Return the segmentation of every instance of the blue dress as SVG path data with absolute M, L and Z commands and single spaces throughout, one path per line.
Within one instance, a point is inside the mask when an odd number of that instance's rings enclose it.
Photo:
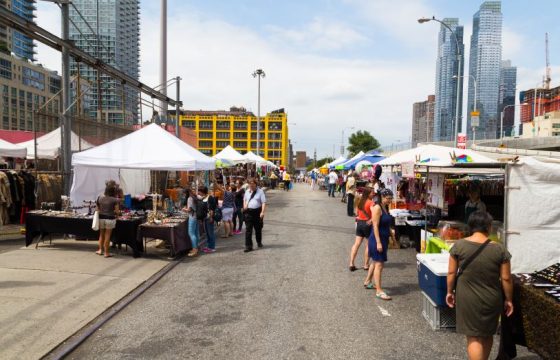
M 380 219 L 379 228 L 379 233 L 381 240 L 383 251 L 379 252 L 377 249 L 377 244 L 373 229 L 370 235 L 368 242 L 369 254 L 370 258 L 374 261 L 381 262 L 387 262 L 387 252 L 389 243 L 390 233 L 390 228 L 393 221 L 393 217 L 388 213 L 384 209 L 381 205 L 382 214 Z

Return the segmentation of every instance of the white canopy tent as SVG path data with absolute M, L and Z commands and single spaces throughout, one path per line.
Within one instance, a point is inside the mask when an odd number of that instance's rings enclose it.
M 218 153 L 212 157 L 215 159 L 222 160 L 228 160 L 234 163 L 235 164 L 242 164 L 247 162 L 245 156 L 240 153 L 234 149 L 234 148 L 229 145 L 228 145 Z
M 11 143 L 2 139 L 0 139 L 0 156 L 4 157 L 25 158 L 27 154 L 27 148 L 23 146 L 14 144 Z
M 422 145 L 415 148 L 399 152 L 377 163 L 378 164 L 383 166 L 400 165 L 404 163 L 414 163 L 418 165 L 443 167 L 452 166 L 455 162 L 452 156 L 456 158 L 465 157 L 467 162 L 474 163 L 487 164 L 496 163 L 497 161 L 471 150 L 453 148 L 435 145 Z
M 42 136 L 37 138 L 37 159 L 45 159 L 54 160 L 60 155 L 62 139 L 61 129 L 60 127 Z M 76 152 L 94 147 L 95 146 L 82 139 L 81 143 L 78 135 L 71 131 L 71 148 L 72 152 Z M 33 139 L 28 141 L 17 144 L 26 148 L 27 150 L 27 159 L 35 159 L 35 140 Z
M 348 161 L 348 159 L 342 156 L 341 156 L 335 160 L 327 165 L 328 168 L 331 168 L 336 166 L 337 165 L 344 163 L 344 162 Z
M 150 170 L 173 171 L 188 171 L 211 170 L 215 169 L 215 160 L 201 153 L 155 124 L 151 124 L 128 135 L 91 149 L 73 155 L 72 162 L 74 169 L 73 185 L 71 191 L 71 199 L 76 204 L 80 204 L 84 200 L 94 200 L 104 189 L 105 181 L 111 179 L 118 180 L 129 187 L 124 189 L 126 193 L 137 194 L 140 190 L 149 191 L 149 178 L 145 175 Z
M 251 151 L 248 151 L 244 156 L 247 162 L 251 163 L 255 163 L 259 166 L 264 165 L 269 165 L 267 161 L 267 160 L 256 154 Z

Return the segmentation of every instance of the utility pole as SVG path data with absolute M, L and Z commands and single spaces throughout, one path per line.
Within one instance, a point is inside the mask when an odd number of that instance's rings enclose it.
M 167 0 L 161 0 L 160 28 L 160 83 L 163 84 L 167 82 Z M 168 103 L 162 100 L 160 103 L 160 118 L 162 121 L 166 121 L 167 113 L 167 109 Z M 167 95 L 167 90 L 165 85 L 161 90 L 162 95 Z
M 180 123 L 179 125 L 180 119 L 180 103 L 181 105 L 180 98 L 180 83 L 181 79 L 178 75 L 176 78 L 176 100 L 177 98 L 176 107 L 176 122 L 175 127 L 176 137 L 180 138 L 180 128 L 179 130 Z
M 265 73 L 262 69 L 258 69 L 252 74 L 253 78 L 258 77 L 258 99 L 257 120 L 257 136 L 256 147 L 257 155 L 260 156 L 260 127 L 261 121 L 260 123 L 261 118 L 260 114 L 261 102 L 261 78 L 263 78 L 267 75 Z
M 63 45 L 62 50 L 62 112 L 61 116 L 62 140 L 63 180 L 63 184 L 64 194 L 70 195 L 71 184 L 72 180 L 71 175 L 71 157 L 72 153 L 71 144 L 71 118 L 67 111 L 70 105 L 70 58 L 68 48 Z M 66 42 L 69 38 L 69 2 L 60 2 L 61 12 L 62 39 Z

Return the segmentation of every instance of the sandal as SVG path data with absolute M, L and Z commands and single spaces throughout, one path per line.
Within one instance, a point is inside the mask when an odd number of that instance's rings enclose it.
M 364 288 L 369 290 L 374 289 L 375 289 L 375 284 L 371 283 L 367 284 L 364 284 Z
M 349 270 L 352 272 L 356 271 L 357 268 L 353 265 L 351 266 L 349 266 Z
M 393 299 L 384 292 L 381 292 L 376 294 L 376 298 L 383 300 L 390 301 L 388 300 L 392 300 Z
M 364 272 L 365 271 L 369 271 L 369 267 L 363 267 Z
M 106 258 L 114 257 L 113 256 L 113 254 L 107 254 L 103 256 Z
M 98 251 L 95 252 L 96 254 L 101 256 L 102 254 L 103 256 L 103 252 L 98 250 Z

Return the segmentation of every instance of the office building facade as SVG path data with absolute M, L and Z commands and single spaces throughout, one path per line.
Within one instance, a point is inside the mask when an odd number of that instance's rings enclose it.
M 77 10 L 70 8 L 70 18 L 75 25 L 70 25 L 70 37 L 79 48 L 122 71 L 135 79 L 139 79 L 139 0 L 74 0 L 73 3 Z M 139 97 L 138 91 L 123 85 L 106 75 L 102 74 L 91 68 L 71 60 L 71 74 L 76 75 L 80 72 L 80 77 L 87 79 L 92 86 L 90 93 L 91 97 L 91 105 L 88 112 L 90 117 L 104 123 L 113 124 L 132 125 L 138 119 Z M 93 30 L 99 35 L 99 41 Z M 87 24 L 82 17 L 87 18 Z
M 433 142 L 434 133 L 433 129 L 435 102 L 435 95 L 429 95 L 427 101 L 418 102 L 413 104 L 413 108 L 412 131 L 411 136 L 412 146 L 415 147 L 419 143 Z
M 560 136 L 560 86 L 549 89 L 537 88 L 525 90 L 520 92 L 520 102 L 528 105 L 520 107 L 520 119 L 521 123 L 520 128 L 522 137 L 526 138 L 535 137 Z
M 511 65 L 511 60 L 506 60 L 501 62 L 500 81 L 500 92 L 499 96 L 500 102 L 498 108 L 501 118 L 503 115 L 503 136 L 511 136 L 515 135 L 515 113 L 516 109 L 515 104 L 516 96 L 517 74 L 517 68 Z M 500 137 L 499 129 L 496 137 Z M 500 122 L 500 128 L 502 127 Z
M 453 33 L 443 25 L 440 27 L 436 68 L 436 85 L 434 117 L 433 128 L 433 141 L 451 141 L 454 137 L 454 126 L 457 110 L 457 82 L 462 82 L 464 58 L 463 27 L 459 25 L 459 20 L 456 18 L 446 18 L 441 20 L 452 29 Z M 461 86 L 459 90 L 459 109 L 458 118 L 462 119 L 462 101 L 463 95 Z M 459 68 L 459 57 L 457 51 L 457 43 L 459 48 L 461 60 L 461 68 Z
M 252 152 L 257 153 L 257 116 L 243 108 L 232 107 L 229 111 L 198 111 L 186 110 L 180 112 L 180 126 L 195 130 L 198 140 L 198 150 L 209 156 L 213 156 L 224 148 L 229 145 L 241 153 Z M 287 166 L 289 161 L 287 114 L 283 108 L 267 114 L 261 118 L 260 127 L 260 139 L 259 150 L 260 156 L 277 164 Z M 175 116 L 175 111 L 168 111 L 169 115 Z
M 17 56 L 25 60 L 36 61 L 36 57 L 35 44 L 32 39 L 13 29 L 2 25 L 0 25 L 0 51 L 8 54 L 13 53 Z M 36 8 L 35 3 L 37 1 L 29 0 L 0 0 L 0 6 L 4 7 L 29 21 L 34 21 Z
M 502 17 L 500 1 L 485 1 L 473 18 L 473 33 L 471 39 L 469 70 L 468 108 L 467 121 L 467 130 L 470 138 L 472 138 L 471 113 L 474 109 L 474 77 L 477 85 L 477 92 L 476 108 L 479 113 L 479 125 L 476 130 L 476 139 L 492 139 L 497 137 L 500 118 L 498 106 L 500 102 L 500 82 L 502 51 Z

